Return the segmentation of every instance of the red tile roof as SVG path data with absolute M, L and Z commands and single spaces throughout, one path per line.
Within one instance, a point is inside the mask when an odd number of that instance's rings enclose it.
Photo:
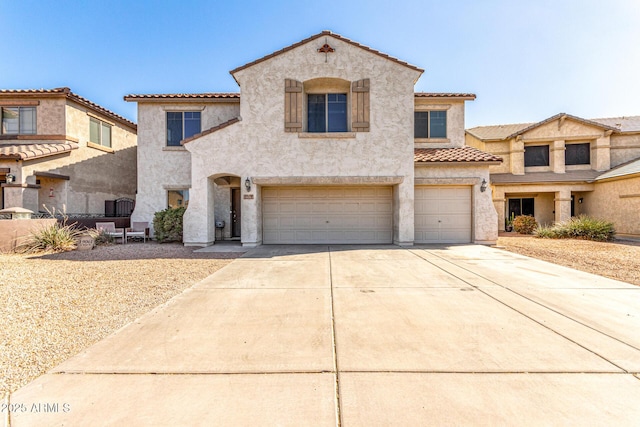
M 78 144 L 67 142 L 65 143 L 30 144 L 0 145 L 0 159 L 13 159 L 20 160 L 35 159 L 63 153 L 65 153 L 78 148 Z
M 240 121 L 240 117 L 236 117 L 206 130 L 192 136 L 181 141 L 182 146 L 183 145 L 196 139 L 201 137 L 212 133 L 229 126 L 236 123 Z
M 191 94 L 183 93 L 181 94 L 131 94 L 124 96 L 124 101 L 132 101 L 165 100 L 171 101 L 174 100 L 205 100 L 209 99 L 216 100 L 240 100 L 240 93 L 199 93 Z
M 472 93 L 437 93 L 419 92 L 414 93 L 415 98 L 460 98 L 467 99 L 471 100 L 476 99 L 476 95 Z
M 482 151 L 472 147 L 464 146 L 465 147 L 453 148 L 416 148 L 414 151 L 414 161 L 420 163 L 434 163 L 485 162 L 502 162 L 502 158 Z
M 14 90 L 0 90 L 0 97 L 5 96 L 24 96 L 36 98 L 44 96 L 63 96 L 80 104 L 90 109 L 102 114 L 135 130 L 137 130 L 137 125 L 133 122 L 87 99 L 74 93 L 67 87 L 60 87 L 62 88 L 48 89 L 36 89 Z
M 241 70 L 245 69 L 296 48 L 309 42 L 319 38 L 329 36 L 365 50 L 379 56 L 397 63 L 404 66 L 422 73 L 424 70 L 401 60 L 356 42 L 327 30 L 317 34 L 277 51 L 230 71 L 232 75 Z

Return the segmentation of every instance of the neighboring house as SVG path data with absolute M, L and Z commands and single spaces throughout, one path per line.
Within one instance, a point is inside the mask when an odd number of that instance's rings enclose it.
M 464 145 L 464 103 L 476 95 L 449 93 L 414 93 L 414 85 L 424 70 L 335 34 L 325 31 L 231 71 L 242 93 L 127 95 L 124 100 L 138 102 L 139 145 L 138 168 L 139 172 L 138 197 L 132 221 L 150 221 L 158 210 L 189 205 L 184 218 L 184 244 L 197 246 L 212 245 L 215 240 L 240 239 L 245 246 L 286 243 L 394 243 L 402 246 L 417 243 L 494 243 L 497 238 L 497 217 L 487 185 L 490 165 L 499 165 L 501 158 Z
M 505 160 L 502 164 L 491 166 L 491 181 L 495 206 L 499 216 L 500 229 L 505 230 L 505 219 L 514 215 L 533 215 L 540 224 L 548 224 L 567 220 L 572 216 L 586 214 L 614 222 L 617 232 L 624 234 L 640 234 L 640 116 L 588 120 L 562 113 L 537 123 L 474 127 L 466 131 L 466 144 L 500 156 Z
M 105 201 L 124 197 L 134 199 L 136 189 L 136 124 L 72 92 L 67 87 L 48 90 L 0 90 L 0 108 L 2 112 L 2 123 L 0 131 L 0 178 L 3 208 L 20 207 L 39 212 L 53 209 L 74 214 L 105 214 Z

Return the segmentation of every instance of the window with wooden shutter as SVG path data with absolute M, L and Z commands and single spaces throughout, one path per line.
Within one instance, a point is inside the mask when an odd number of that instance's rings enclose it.
M 284 120 L 285 124 L 285 132 L 301 132 L 303 127 L 302 110 L 303 112 L 303 84 L 298 81 L 290 79 L 285 79 L 285 116 Z
M 363 79 L 358 81 L 352 82 L 352 131 L 357 132 L 368 132 L 370 129 L 370 97 L 369 93 L 370 83 L 370 79 Z

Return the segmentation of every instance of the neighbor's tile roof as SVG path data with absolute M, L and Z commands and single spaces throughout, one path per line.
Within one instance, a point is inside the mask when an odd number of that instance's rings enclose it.
M 415 98 L 455 98 L 472 99 L 476 99 L 476 95 L 472 93 L 439 93 L 419 92 L 414 93 Z
M 240 117 L 236 117 L 206 130 L 192 136 L 181 141 L 182 146 L 183 145 L 194 140 L 203 136 L 207 135 L 234 124 L 240 121 Z
M 22 144 L 0 145 L 0 159 L 13 159 L 20 160 L 35 159 L 63 153 L 71 151 L 78 148 L 78 144 L 67 142 L 63 143 L 33 144 Z
M 0 90 L 0 97 L 5 96 L 24 96 L 36 98 L 43 96 L 63 96 L 76 102 L 90 109 L 102 114 L 131 128 L 137 130 L 137 125 L 133 122 L 87 99 L 74 93 L 67 87 L 60 87 L 62 88 L 48 89 L 2 90 Z
M 593 182 L 600 172 L 592 170 L 580 170 L 576 171 L 567 171 L 561 174 L 552 172 L 533 172 L 522 175 L 516 175 L 508 173 L 498 174 L 491 174 L 490 177 L 491 182 L 495 184 L 509 184 L 532 183 L 542 183 L 561 182 L 565 183 L 570 182 Z
M 607 179 L 625 176 L 630 175 L 640 174 L 640 159 L 636 159 L 618 166 L 600 175 L 596 179 L 597 181 Z
M 440 163 L 463 162 L 501 162 L 503 158 L 482 151 L 472 147 L 464 146 L 465 147 L 453 148 L 416 148 L 414 151 L 414 161 L 421 163 Z
M 180 94 L 131 94 L 124 96 L 124 101 L 147 101 L 151 100 L 156 101 L 165 101 L 200 100 L 240 100 L 240 93 L 182 93 Z
M 321 37 L 331 37 L 360 48 L 409 68 L 420 72 L 421 74 L 424 70 L 408 63 L 359 43 L 327 30 L 317 34 L 300 41 L 282 49 L 239 67 L 230 71 L 232 75 L 237 72 L 282 54 Z
M 592 119 L 592 121 L 600 123 L 620 129 L 621 132 L 640 132 L 640 116 L 622 116 L 624 117 L 604 118 Z
M 534 123 L 523 123 L 521 124 L 493 125 L 494 126 L 480 126 L 465 130 L 467 133 L 481 140 L 499 140 L 506 139 L 507 136 L 518 132 L 529 127 Z

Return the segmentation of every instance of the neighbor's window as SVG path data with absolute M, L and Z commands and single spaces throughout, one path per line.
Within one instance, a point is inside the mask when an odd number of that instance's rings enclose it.
M 534 216 L 534 198 L 509 198 L 509 210 L 508 217 L 511 218 L 512 216 L 516 217 L 521 215 L 525 215 Z
M 347 94 L 308 94 L 308 132 L 322 133 L 323 132 L 347 132 Z
M 590 143 L 581 143 L 579 144 L 567 144 L 565 148 L 565 165 L 590 165 Z
M 542 166 L 549 166 L 549 145 L 542 145 L 540 146 L 525 146 L 524 161 L 525 159 L 525 167 Z
M 183 190 L 168 190 L 168 208 L 174 208 L 187 207 L 189 202 L 189 189 Z
M 167 132 L 167 146 L 180 146 L 181 140 L 192 136 L 201 132 L 201 112 L 166 112 Z
M 2 107 L 2 123 L 1 134 L 36 134 L 36 107 Z
M 111 125 L 94 118 L 90 118 L 90 136 L 89 141 L 95 144 L 104 146 L 105 147 L 111 147 Z
M 447 126 L 447 111 L 416 111 L 414 114 L 414 138 L 447 138 L 447 134 L 446 130 Z

